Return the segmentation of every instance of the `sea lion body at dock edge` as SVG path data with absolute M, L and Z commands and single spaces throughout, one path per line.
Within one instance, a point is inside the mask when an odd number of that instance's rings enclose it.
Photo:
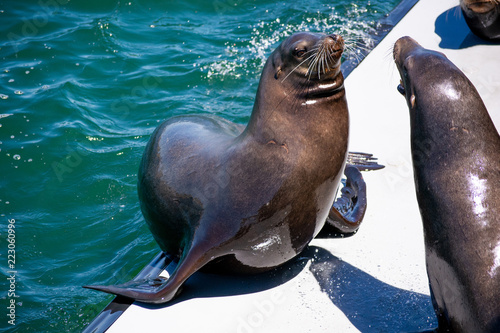
M 500 332 L 500 137 L 476 89 L 463 73 L 441 53 L 425 49 L 408 36 L 397 41 L 394 47 L 394 58 L 401 76 L 400 90 L 405 96 L 409 107 L 411 127 L 411 144 L 417 197 L 423 223 L 426 252 L 426 264 L 433 303 L 438 319 L 440 332 Z
M 234 124 L 216 117 L 189 116 L 173 118 L 160 125 L 153 134 L 145 150 L 139 173 L 138 189 L 142 210 L 151 232 L 163 251 L 178 256 L 178 266 L 170 277 L 146 281 L 132 282 L 116 286 L 89 286 L 90 288 L 124 296 L 148 303 L 163 303 L 173 299 L 185 280 L 200 268 L 208 266 L 220 272 L 255 273 L 268 270 L 283 264 L 300 253 L 322 228 L 331 208 L 346 161 L 349 129 L 348 111 L 340 64 L 344 43 L 340 36 L 305 33 L 298 33 L 285 40 L 269 57 L 263 69 L 252 113 L 248 124 L 242 132 Z

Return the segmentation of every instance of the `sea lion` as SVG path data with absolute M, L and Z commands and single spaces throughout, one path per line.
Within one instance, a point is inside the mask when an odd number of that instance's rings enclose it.
M 322 228 L 331 208 L 346 161 L 349 130 L 349 117 L 340 62 L 344 47 L 342 36 L 307 33 L 298 33 L 289 37 L 270 55 L 263 69 L 252 113 L 248 124 L 242 132 L 240 127 L 218 117 L 187 116 L 171 118 L 160 125 L 152 135 L 143 156 L 139 172 L 138 190 L 142 212 L 153 235 L 162 250 L 178 257 L 178 266 L 168 279 L 160 278 L 111 286 L 87 286 L 91 288 L 128 297 L 145 303 L 163 303 L 172 300 L 186 279 L 199 269 L 207 266 L 220 272 L 243 273 L 256 273 L 272 269 L 290 260 L 300 253 Z M 355 169 L 356 184 L 359 179 Z M 354 228 L 348 223 L 348 231 Z
M 433 303 L 438 319 L 439 331 L 464 332 L 500 332 L 500 137 L 475 87 L 457 67 L 441 53 L 425 49 L 409 37 L 403 37 L 396 42 L 394 48 L 394 58 L 401 77 L 400 91 L 405 95 L 409 109 L 411 126 L 411 145 L 417 198 L 423 223 L 426 254 L 426 264 Z
M 483 39 L 489 41 L 500 42 L 500 0 L 460 0 L 460 4 L 466 23 L 474 34 Z

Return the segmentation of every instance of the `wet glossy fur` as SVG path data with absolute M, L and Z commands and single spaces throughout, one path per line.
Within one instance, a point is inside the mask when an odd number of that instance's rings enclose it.
M 476 89 L 463 73 L 442 54 L 423 48 L 410 38 L 406 37 L 397 41 L 394 48 L 394 57 L 402 79 L 403 90 L 410 110 L 411 130 L 411 142 L 417 197 L 423 222 L 426 250 L 426 264 L 434 305 L 438 318 L 440 332 L 500 332 L 500 138 Z
M 339 60 L 344 46 L 342 37 L 300 33 L 289 37 L 272 53 L 264 67 L 250 121 L 245 130 L 220 118 L 194 116 L 173 118 L 160 125 L 153 134 L 145 150 L 139 173 L 138 189 L 142 210 L 151 232 L 163 251 L 179 256 L 179 263 L 171 278 L 129 283 L 119 286 L 91 286 L 91 288 L 121 295 L 150 303 L 163 303 L 172 299 L 187 278 L 202 267 L 209 266 L 218 271 L 252 273 L 268 270 L 287 262 L 301 252 L 322 228 L 332 205 L 346 159 L 348 139 L 348 112 Z M 305 60 L 316 52 L 322 49 L 328 50 L 314 63 Z

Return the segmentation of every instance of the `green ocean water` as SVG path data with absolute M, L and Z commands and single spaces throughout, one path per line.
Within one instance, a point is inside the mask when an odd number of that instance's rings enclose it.
M 379 19 L 400 1 L 339 1 L 275 2 L 261 0 L 171 1 L 50 0 L 28 1 L 0 0 L 0 267 L 2 274 L 0 286 L 0 332 L 80 332 L 111 300 L 112 296 L 83 289 L 84 284 L 109 284 L 127 281 L 135 276 L 159 251 L 143 220 L 136 192 L 137 171 L 144 147 L 151 133 L 161 121 L 174 115 L 200 113 L 216 114 L 243 125 L 248 121 L 264 61 L 274 48 L 290 34 L 299 31 L 338 33 L 362 46 L 369 47 Z M 9 324 L 9 304 L 15 299 L 15 325 Z

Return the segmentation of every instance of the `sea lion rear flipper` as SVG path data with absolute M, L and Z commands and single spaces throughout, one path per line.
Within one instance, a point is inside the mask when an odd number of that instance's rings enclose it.
M 106 286 L 102 285 L 94 285 L 82 286 L 85 288 L 96 290 L 112 294 L 123 296 L 129 298 L 138 300 L 142 298 L 152 297 L 164 288 L 167 283 L 169 279 L 160 276 L 153 278 L 149 278 L 137 280 L 133 280 L 122 284 L 116 285 L 110 285 Z
M 210 253 L 204 246 L 193 246 L 184 250 L 184 254 L 180 260 L 175 270 L 169 278 L 165 278 L 160 276 L 153 278 L 149 278 L 131 281 L 123 284 L 106 286 L 100 285 L 95 285 L 83 286 L 86 288 L 122 296 L 133 299 L 140 302 L 146 303 L 159 304 L 167 302 L 173 299 L 179 292 L 184 282 L 194 273 L 211 260 Z
M 373 154 L 364 153 L 356 152 L 348 152 L 347 161 L 347 165 L 353 166 L 357 168 L 358 170 L 363 171 L 367 171 L 378 170 L 384 168 L 385 166 L 377 163 L 377 158 L 373 157 Z
M 345 166 L 346 183 L 341 192 L 341 197 L 336 200 L 331 208 L 327 219 L 327 223 L 341 233 L 352 233 L 357 231 L 363 219 L 366 209 L 367 204 L 366 195 L 366 185 L 361 174 L 357 167 L 349 164 Z

